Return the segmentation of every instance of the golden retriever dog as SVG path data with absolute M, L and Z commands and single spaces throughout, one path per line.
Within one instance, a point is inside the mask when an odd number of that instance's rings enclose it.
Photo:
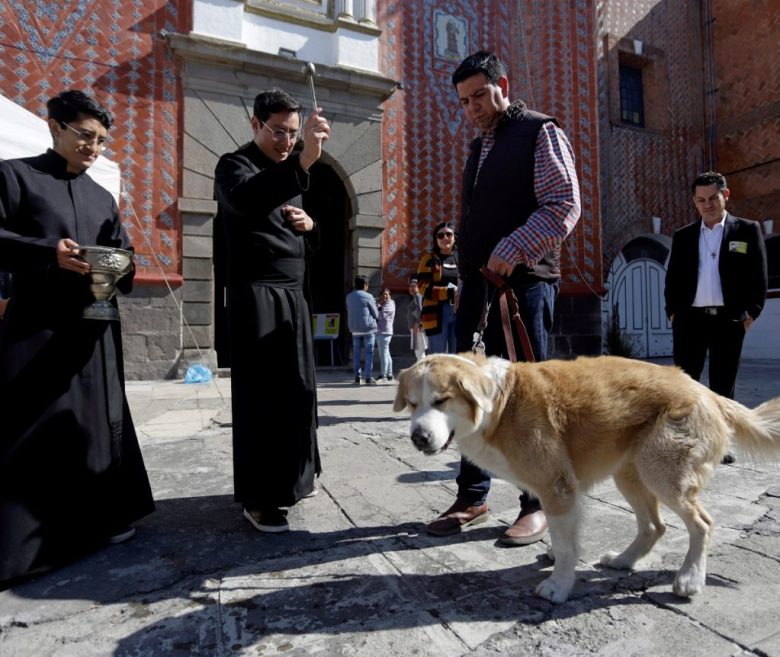
M 754 457 L 770 457 L 780 452 L 780 396 L 753 409 L 717 395 L 675 367 L 609 356 L 581 357 L 572 361 L 553 360 L 537 363 L 516 363 L 471 354 L 453 355 L 430 355 L 401 373 L 393 410 L 411 409 L 411 440 L 416 448 L 428 454 L 440 453 L 455 441 L 462 454 L 482 468 L 538 496 L 547 515 L 551 545 L 547 552 L 554 561 L 553 574 L 537 586 L 536 594 L 557 604 L 567 600 L 575 580 L 580 495 L 595 483 L 610 475 L 636 515 L 637 537 L 621 552 L 608 552 L 599 562 L 612 568 L 631 569 L 649 553 L 666 529 L 658 509 L 660 501 L 681 517 L 689 534 L 689 550 L 672 586 L 675 594 L 686 598 L 700 592 L 705 584 L 707 552 L 715 524 L 698 498 L 733 439 L 741 452 Z

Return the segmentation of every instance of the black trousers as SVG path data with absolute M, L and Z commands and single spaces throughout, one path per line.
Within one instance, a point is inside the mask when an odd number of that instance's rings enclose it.
M 709 354 L 709 386 L 711 390 L 723 396 L 734 399 L 735 385 L 745 333 L 743 321 L 728 318 L 725 314 L 712 315 L 693 309 L 675 316 L 673 323 L 673 354 L 674 362 L 693 378 L 698 381 L 702 372 L 707 354 Z

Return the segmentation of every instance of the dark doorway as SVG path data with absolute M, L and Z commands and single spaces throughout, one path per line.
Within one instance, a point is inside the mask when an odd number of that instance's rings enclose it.
M 351 287 L 350 279 L 351 263 L 347 226 L 351 211 L 349 200 L 343 183 L 334 170 L 326 164 L 319 162 L 312 167 L 310 190 L 303 195 L 304 210 L 319 223 L 320 243 L 318 250 L 309 257 L 304 291 L 312 313 L 341 313 L 341 324 L 339 337 L 334 347 L 334 362 L 339 365 L 345 351 L 347 331 L 344 302 L 345 295 Z M 226 251 L 224 241 L 224 231 L 218 215 L 215 219 L 213 233 L 214 297 L 214 346 L 217 353 L 217 360 L 219 368 L 230 368 L 230 360 L 226 304 Z M 330 364 L 330 345 L 327 340 L 315 341 L 317 364 Z
M 318 222 L 320 231 L 320 247 L 310 258 L 307 273 L 306 295 L 312 313 L 341 313 L 339 337 L 334 346 L 334 364 L 340 364 L 346 347 L 345 336 L 348 336 L 344 301 L 346 293 L 351 289 L 351 251 L 349 244 L 348 220 L 352 213 L 345 186 L 333 168 L 319 161 L 311 168 L 311 184 L 309 192 L 303 195 L 305 211 Z M 314 343 L 317 364 L 330 364 L 330 345 L 327 340 L 319 340 Z

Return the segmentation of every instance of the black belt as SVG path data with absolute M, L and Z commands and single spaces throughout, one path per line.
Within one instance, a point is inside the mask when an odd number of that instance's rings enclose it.
M 725 314 L 725 306 L 718 306 L 698 307 L 692 306 L 691 310 L 695 312 L 710 316 L 716 316 Z

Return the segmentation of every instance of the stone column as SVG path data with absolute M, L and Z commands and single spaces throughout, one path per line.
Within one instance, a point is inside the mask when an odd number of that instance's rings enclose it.
M 355 16 L 360 23 L 365 23 L 374 26 L 376 25 L 376 0 L 355 0 Z
M 354 20 L 354 0 L 335 0 L 335 15 L 338 20 Z
M 213 217 L 216 211 L 216 203 L 211 201 L 179 198 L 179 208 L 182 218 L 183 235 L 182 240 L 182 258 L 184 281 L 182 300 L 182 350 L 177 369 L 177 377 L 183 377 L 190 365 L 198 363 L 210 368 L 216 374 L 217 362 L 213 336 L 213 261 L 212 257 Z

